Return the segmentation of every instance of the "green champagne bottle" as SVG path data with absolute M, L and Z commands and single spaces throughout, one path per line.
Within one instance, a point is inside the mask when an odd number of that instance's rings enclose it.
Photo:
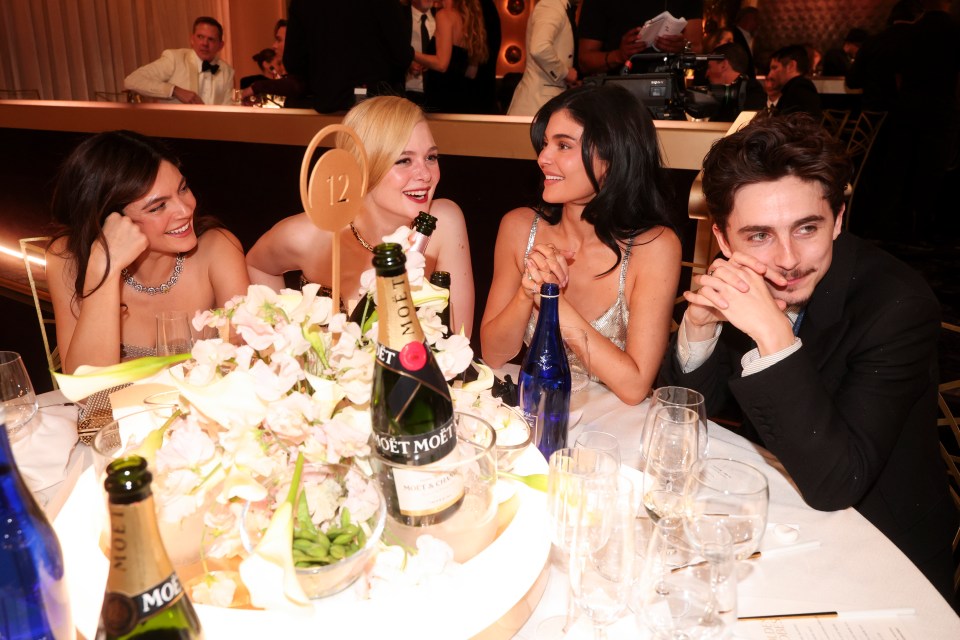
M 377 274 L 378 342 L 371 400 L 371 415 L 374 445 L 380 456 L 405 467 L 387 466 L 381 480 L 391 515 L 405 525 L 423 526 L 440 522 L 453 515 L 463 499 L 463 483 L 454 475 L 433 473 L 426 467 L 456 454 L 456 435 L 452 402 L 448 386 L 426 342 L 416 315 L 405 268 L 405 257 L 399 244 L 385 243 L 375 247 L 373 263 Z
M 437 218 L 428 213 L 421 211 L 414 220 L 410 248 L 424 255 L 432 234 L 436 227 Z M 373 314 L 376 313 L 376 306 L 372 295 L 368 294 L 358 302 L 348 317 L 349 321 L 355 322 L 363 329 L 368 321 L 372 323 Z
M 454 330 L 452 323 L 452 313 L 451 311 L 452 301 L 449 297 L 451 285 L 451 280 L 450 273 L 445 271 L 434 271 L 429 278 L 430 283 L 439 288 L 447 289 L 448 293 L 448 299 L 447 304 L 444 309 L 440 312 L 440 318 L 446 329 L 444 333 L 444 337 L 448 337 L 453 334 Z
M 105 595 L 96 636 L 97 640 L 142 639 L 197 639 L 203 637 L 198 617 L 168 557 L 159 534 L 151 488 L 152 476 L 144 459 L 137 455 L 114 460 L 107 468 L 106 488 L 111 526 L 110 563 Z

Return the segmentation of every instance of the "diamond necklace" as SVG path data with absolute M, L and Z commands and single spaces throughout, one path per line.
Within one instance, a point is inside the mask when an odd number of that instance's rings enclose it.
M 370 245 L 360 234 L 358 230 L 352 221 L 349 225 L 352 232 L 354 236 L 361 246 L 371 253 L 374 252 L 374 246 Z
M 168 292 L 177 282 L 182 270 L 184 259 L 184 254 L 178 253 L 176 259 L 174 269 L 168 281 L 158 286 L 146 286 L 136 281 L 126 268 L 122 268 L 121 275 L 125 283 L 136 291 L 150 295 L 164 294 Z

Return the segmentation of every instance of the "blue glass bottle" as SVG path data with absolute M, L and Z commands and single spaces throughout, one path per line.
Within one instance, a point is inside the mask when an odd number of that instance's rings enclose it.
M 560 331 L 558 303 L 559 285 L 554 283 L 545 283 L 541 285 L 539 317 L 533 337 L 520 371 L 520 402 L 522 410 L 533 427 L 539 424 L 539 439 L 537 446 L 546 459 L 556 450 L 567 446 L 567 436 L 571 390 L 570 371 Z
M 58 539 L 48 520 L 24 482 L 14 460 L 1 407 L 0 409 L 0 638 L 12 640 L 58 640 L 75 638 L 65 578 L 63 557 Z

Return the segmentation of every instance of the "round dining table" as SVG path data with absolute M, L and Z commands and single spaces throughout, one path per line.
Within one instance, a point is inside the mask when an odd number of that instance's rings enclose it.
M 738 568 L 738 617 L 731 637 L 747 639 L 816 640 L 957 640 L 960 636 L 960 618 L 908 558 L 854 508 L 831 512 L 818 511 L 807 506 L 779 462 L 767 450 L 712 422 L 708 426 L 708 456 L 732 458 L 753 465 L 767 477 L 770 493 L 768 523 L 757 558 L 740 561 Z M 38 499 L 52 521 L 69 496 L 80 475 L 92 462 L 91 450 L 65 431 L 76 420 L 75 411 L 57 391 L 40 395 L 40 409 L 29 436 L 14 443 L 14 453 Z M 624 467 L 638 467 L 642 426 L 646 416 L 648 401 L 629 407 L 602 385 L 592 381 L 585 389 L 572 395 L 569 440 L 571 445 L 582 431 L 605 431 L 618 437 Z M 516 630 L 514 638 L 534 640 L 543 636 L 537 631 L 545 619 L 565 614 L 570 586 L 565 572 L 555 564 L 546 567 L 546 588 L 524 624 Z M 609 639 L 650 637 L 649 633 L 631 610 L 609 628 Z M 564 637 L 572 640 L 592 638 L 589 621 L 580 615 Z M 516 367 L 509 367 L 497 375 L 516 374 Z

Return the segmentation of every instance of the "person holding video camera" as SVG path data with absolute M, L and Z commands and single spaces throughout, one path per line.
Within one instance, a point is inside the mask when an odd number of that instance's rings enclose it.
M 639 37 L 643 24 L 663 11 L 667 11 L 677 18 L 684 18 L 688 21 L 681 34 L 659 36 L 649 52 L 683 53 L 688 43 L 693 52 L 700 52 L 702 47 L 702 30 L 703 0 L 667 0 L 663 2 L 651 0 L 583 0 L 578 28 L 579 32 L 578 58 L 581 75 L 617 73 L 634 54 L 648 51 L 647 47 Z
M 711 117 L 711 121 L 730 122 L 734 121 L 741 111 L 760 111 L 766 109 L 767 95 L 765 89 L 756 79 L 748 76 L 748 56 L 741 45 L 732 42 L 716 47 L 712 53 L 723 57 L 723 60 L 708 60 L 706 64 L 706 78 L 710 85 L 711 93 L 720 103 L 720 110 Z

